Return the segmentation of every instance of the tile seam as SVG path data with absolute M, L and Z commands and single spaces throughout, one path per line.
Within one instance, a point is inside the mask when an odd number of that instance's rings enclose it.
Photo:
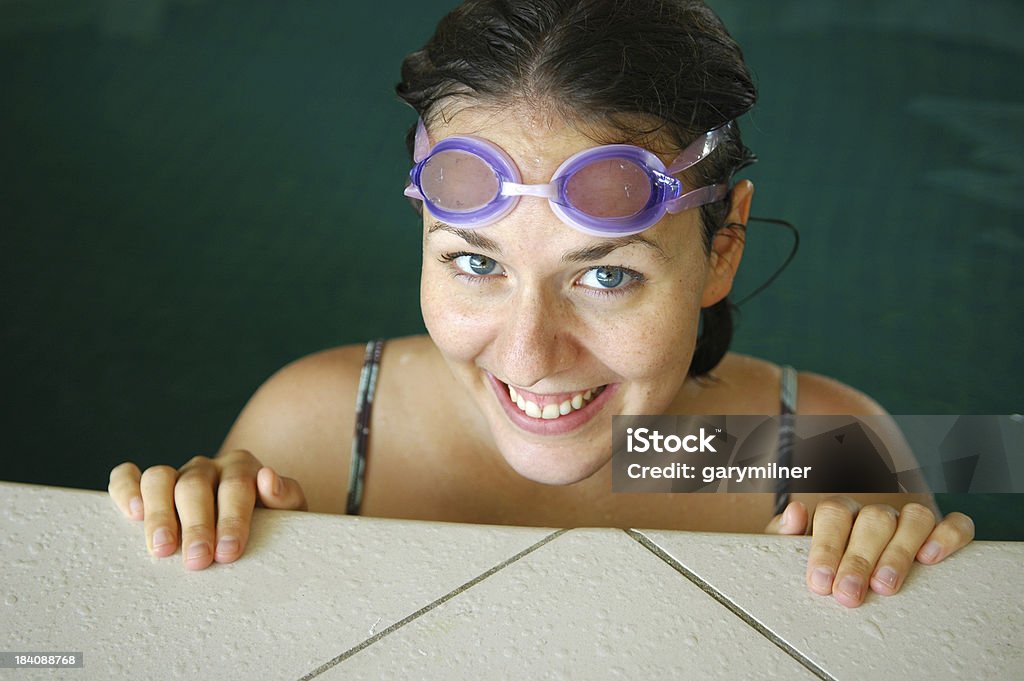
M 769 641 L 813 674 L 824 681 L 838 681 L 834 677 L 817 664 L 759 621 L 754 616 L 694 572 L 683 565 L 645 535 L 635 530 L 629 529 L 624 532 L 691 582 L 735 615 Z
M 539 541 L 516 554 L 506 559 L 465 583 L 377 633 L 300 677 L 299 681 L 309 681 L 327 671 L 360 651 L 377 642 L 383 638 L 472 587 L 550 542 L 568 531 L 568 529 L 560 529 L 548 535 Z

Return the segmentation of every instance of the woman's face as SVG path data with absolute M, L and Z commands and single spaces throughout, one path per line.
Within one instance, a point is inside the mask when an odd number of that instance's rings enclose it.
M 590 476 L 611 459 L 611 416 L 618 414 L 656 414 L 664 412 L 678 395 L 687 376 L 698 330 L 699 310 L 726 295 L 739 253 L 733 252 L 725 283 L 702 244 L 699 209 L 669 215 L 637 236 L 614 239 L 586 235 L 559 221 L 544 198 L 523 197 L 513 211 L 495 224 L 464 231 L 441 223 L 424 210 L 421 306 L 427 329 L 452 371 L 482 415 L 497 449 L 516 473 L 545 484 L 570 484 Z M 470 108 L 430 127 L 431 143 L 453 135 L 476 135 L 497 144 L 514 159 L 526 183 L 546 183 L 565 158 L 597 144 L 570 126 L 546 117 Z

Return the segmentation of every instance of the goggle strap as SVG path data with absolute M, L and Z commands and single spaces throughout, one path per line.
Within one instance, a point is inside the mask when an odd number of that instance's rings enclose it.
M 417 164 L 426 159 L 429 154 L 431 146 L 426 128 L 422 118 L 419 118 L 417 124 L 414 143 L 413 160 Z
M 666 172 L 670 175 L 675 175 L 691 167 L 706 157 L 717 147 L 725 133 L 731 126 L 731 121 L 702 135 L 695 140 L 674 159 Z
M 728 184 L 714 184 L 708 186 L 692 190 L 675 199 L 668 202 L 665 205 L 667 212 L 674 214 L 690 208 L 701 206 L 721 200 L 728 194 Z
M 419 200 L 425 200 L 423 195 L 415 184 L 408 184 L 403 193 L 407 197 Z

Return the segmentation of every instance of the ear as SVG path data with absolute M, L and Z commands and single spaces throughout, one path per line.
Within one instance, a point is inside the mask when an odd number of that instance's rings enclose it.
M 730 209 L 723 226 L 713 238 L 712 247 L 701 303 L 701 307 L 709 307 L 720 301 L 729 293 L 744 250 L 745 234 L 745 227 L 749 219 L 750 209 L 754 188 L 750 180 L 742 180 L 733 187 L 730 196 Z

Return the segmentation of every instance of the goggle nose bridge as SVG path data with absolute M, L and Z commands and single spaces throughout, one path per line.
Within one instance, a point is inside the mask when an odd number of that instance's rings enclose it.
M 501 196 L 530 196 L 544 198 L 551 200 L 555 200 L 559 198 L 558 182 L 553 182 L 542 184 L 524 184 L 512 182 L 502 182 L 500 192 Z

